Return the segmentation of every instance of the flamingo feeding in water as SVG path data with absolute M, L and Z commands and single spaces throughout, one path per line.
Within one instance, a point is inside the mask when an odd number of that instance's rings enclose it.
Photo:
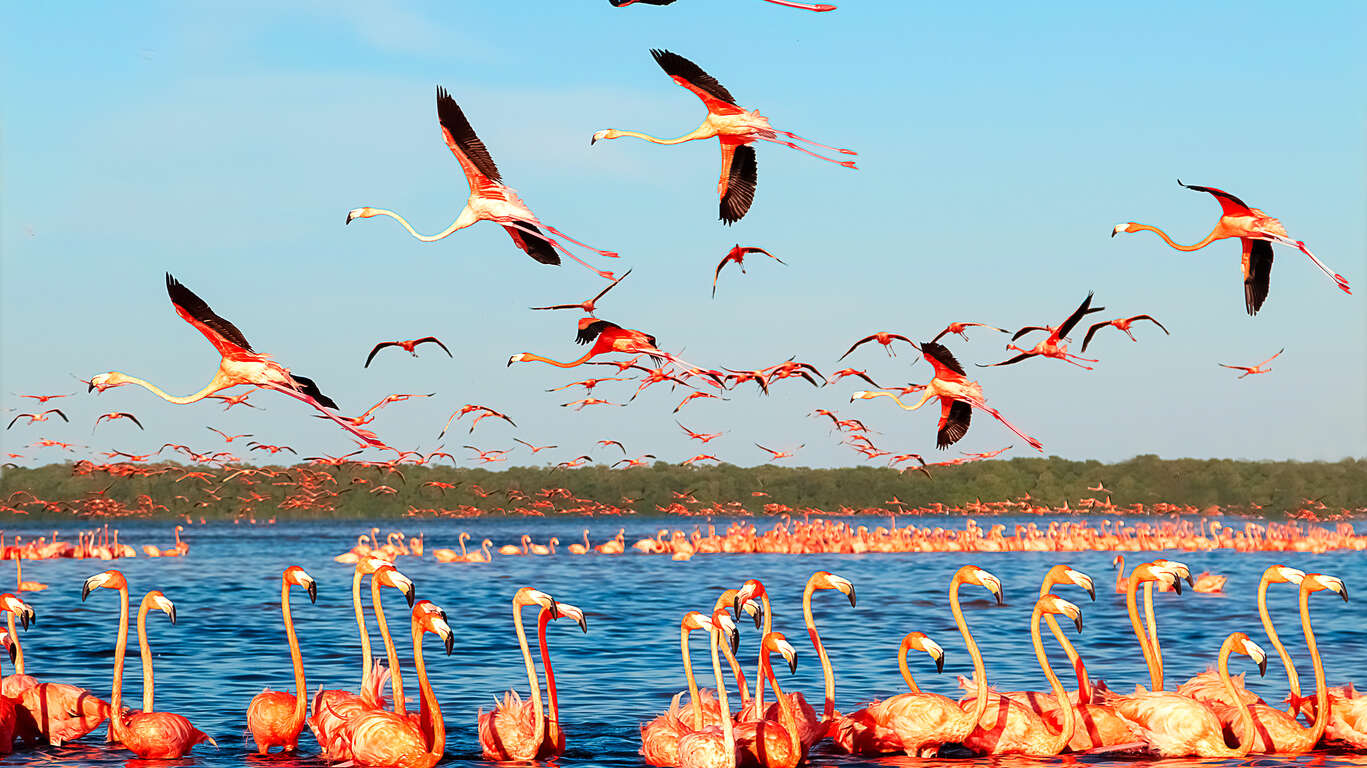
M 541 232 L 538 225 L 555 235 L 603 256 L 616 259 L 617 253 L 593 248 L 539 221 L 513 189 L 503 184 L 501 174 L 485 145 L 476 134 L 459 106 L 446 90 L 439 86 L 437 90 L 437 112 L 445 142 L 458 161 L 466 177 L 470 192 L 466 205 L 452 224 L 436 235 L 422 236 L 401 216 L 394 211 L 366 206 L 348 211 L 346 224 L 356 219 L 383 216 L 394 218 L 415 238 L 424 242 L 437 241 L 483 220 L 496 222 L 503 226 L 518 247 L 538 262 L 554 266 L 561 263 L 557 249 L 600 276 L 612 280 L 613 273 L 596 269 Z
M 304 726 L 308 702 L 301 653 L 290 610 L 290 586 L 295 585 L 305 588 L 311 602 L 316 603 L 317 589 L 316 582 L 300 566 L 291 566 L 282 573 L 281 607 L 294 673 L 296 692 L 293 696 L 287 692 L 266 690 L 256 695 L 251 701 L 246 713 L 248 725 L 260 755 L 267 754 L 271 747 L 281 746 L 283 752 L 294 752 L 297 748 L 298 735 Z
M 193 403 L 226 389 L 241 385 L 255 386 L 275 391 L 306 403 L 370 446 L 382 446 L 383 442 L 373 433 L 350 424 L 336 416 L 330 409 L 337 409 L 336 403 L 322 393 L 312 380 L 292 373 L 266 355 L 255 352 L 239 329 L 213 311 L 206 302 L 168 273 L 166 277 L 167 292 L 178 315 L 202 333 L 221 355 L 220 365 L 210 382 L 198 392 L 182 397 L 170 395 L 149 382 L 117 371 L 99 374 L 89 379 L 88 390 L 102 392 L 110 388 L 128 384 L 142 386 L 168 402 L 179 404 Z
M 184 757 L 197 744 L 205 742 L 218 746 L 212 738 L 196 728 L 184 717 L 178 714 L 153 711 L 154 682 L 151 653 L 146 634 L 146 619 L 150 609 L 165 611 L 174 625 L 176 616 L 174 605 L 159 591 L 151 591 L 142 599 L 137 618 L 140 650 L 144 675 L 143 708 L 141 712 L 128 712 L 120 708 L 123 665 L 127 642 L 129 611 L 128 587 L 124 575 L 118 570 L 109 570 L 88 578 L 83 585 L 82 598 L 83 602 L 95 588 L 118 589 L 120 600 L 119 625 L 115 648 L 113 681 L 110 705 L 110 731 L 113 739 L 143 759 L 176 759 Z
M 723 164 L 718 185 L 720 219 L 727 224 L 732 224 L 744 217 L 752 204 L 757 182 L 757 162 L 753 142 L 762 140 L 780 144 L 851 169 L 856 167 L 854 161 L 829 158 L 793 143 L 799 141 L 848 155 L 857 155 L 853 150 L 830 147 L 772 127 L 768 119 L 755 110 L 743 110 L 726 88 L 690 60 L 666 50 L 651 49 L 651 54 L 659 66 L 679 85 L 691 91 L 702 100 L 709 113 L 699 128 L 678 138 L 661 139 L 638 132 L 613 129 L 600 130 L 593 135 L 591 142 L 628 136 L 642 139 L 656 144 L 671 145 L 701 139 L 719 138 Z
M 1204 239 L 1190 246 L 1183 246 L 1175 242 L 1159 228 L 1134 222 L 1116 225 L 1110 235 L 1152 231 L 1174 249 L 1187 252 L 1198 250 L 1219 239 L 1238 238 L 1241 244 L 1246 307 L 1249 316 L 1256 315 L 1267 297 L 1273 260 L 1272 242 L 1297 248 L 1335 282 L 1336 287 L 1346 293 L 1352 293 L 1347 279 L 1331 270 L 1322 262 L 1300 241 L 1290 239 L 1282 223 L 1261 210 L 1249 206 L 1235 196 L 1216 188 L 1183 184 L 1179 179 L 1179 185 L 1192 190 L 1212 194 L 1221 207 L 1222 214 L 1214 228 Z

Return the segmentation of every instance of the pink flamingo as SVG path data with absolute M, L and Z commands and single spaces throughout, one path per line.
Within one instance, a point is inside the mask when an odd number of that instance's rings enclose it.
M 253 697 L 246 712 L 247 722 L 259 754 L 266 755 L 271 747 L 283 747 L 282 752 L 291 753 L 297 749 L 298 736 L 304 725 L 308 702 L 301 653 L 291 614 L 290 601 L 290 585 L 304 587 L 311 602 L 316 603 L 317 584 L 300 566 L 289 566 L 282 574 L 281 600 L 282 612 L 294 673 L 296 692 L 293 696 L 287 692 L 266 690 Z
M 478 712 L 478 732 L 484 758 L 491 761 L 531 760 L 546 756 L 548 752 L 546 742 L 546 720 L 543 712 L 540 691 L 540 681 L 533 663 L 521 617 L 522 607 L 538 605 L 554 614 L 557 610 L 555 600 L 549 595 L 528 587 L 522 587 L 516 592 L 512 601 L 514 622 L 530 686 L 530 700 L 525 704 L 516 691 L 509 690 L 491 713 Z

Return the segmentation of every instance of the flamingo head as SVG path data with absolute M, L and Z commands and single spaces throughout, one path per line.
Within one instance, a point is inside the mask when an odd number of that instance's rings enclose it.
M 852 583 L 845 578 L 823 571 L 818 571 L 811 576 L 808 581 L 808 587 L 812 589 L 835 589 L 846 595 L 852 607 L 856 605 L 855 593 Z
M 871 399 L 876 395 L 872 391 L 860 390 L 852 393 L 850 397 L 850 402 L 860 399 Z
M 587 624 L 586 619 L 582 610 L 575 606 L 561 602 L 557 602 L 556 607 L 558 615 L 556 618 L 563 616 L 567 616 L 574 619 L 584 633 L 587 633 Z
M 993 594 L 999 606 L 1004 605 L 1004 599 L 1001 582 L 995 575 L 975 566 L 963 566 L 955 577 L 962 582 L 984 587 Z
M 174 605 L 160 590 L 154 590 L 147 593 L 143 600 L 143 606 L 147 608 L 160 610 L 166 613 L 173 625 L 176 623 L 176 610 Z
M 1275 565 L 1270 567 L 1265 571 L 1264 576 L 1271 583 L 1292 583 L 1298 586 L 1301 584 L 1306 575 L 1302 570 L 1279 565 Z
M 733 599 L 732 609 L 737 620 L 742 610 L 749 614 L 754 620 L 756 629 L 760 628 L 763 618 L 763 608 L 762 599 L 766 597 L 765 587 L 758 579 L 748 579 L 736 593 Z
M 1139 231 L 1138 226 L 1134 221 L 1122 224 L 1116 224 L 1112 231 L 1111 237 L 1123 232 L 1126 233 L 1133 233 Z
M 510 357 L 506 365 L 510 366 L 514 363 L 531 361 L 530 353 L 518 353 Z
M 404 595 L 410 608 L 415 604 L 415 587 L 411 580 L 392 566 L 387 564 L 375 570 L 372 578 L 373 582 L 382 586 L 389 586 L 400 590 Z
M 1267 665 L 1267 654 L 1259 645 L 1254 642 L 1244 633 L 1232 633 L 1225 642 L 1232 652 L 1242 653 L 1250 657 L 1258 666 L 1260 676 L 1265 676 Z
M 370 575 L 376 573 L 378 569 L 388 566 L 393 566 L 391 561 L 379 556 L 379 550 L 375 550 L 359 558 L 356 563 L 356 570 L 363 575 Z
M 901 650 L 919 650 L 925 652 L 935 660 L 937 669 L 937 674 L 942 673 L 945 654 L 941 646 L 931 640 L 923 633 L 912 631 L 905 636 L 901 644 Z
M 428 613 L 439 616 L 443 619 L 447 619 L 447 615 L 445 611 L 428 600 L 418 600 L 413 607 L 415 613 Z
M 1086 590 L 1092 601 L 1095 601 L 1095 589 L 1092 579 L 1085 574 L 1061 564 L 1050 569 L 1045 580 L 1047 585 L 1064 584 L 1072 584 Z
M 129 383 L 130 379 L 127 375 L 120 372 L 114 371 L 93 376 L 88 383 L 88 392 L 92 392 L 97 391 L 102 392 L 107 389 Z
M 445 611 L 433 605 L 428 601 L 421 601 L 413 607 L 412 620 L 415 626 L 420 628 L 421 632 L 430 632 L 436 634 L 443 640 L 445 651 L 448 656 L 452 654 L 454 645 L 454 634 L 446 619 Z
M 714 611 L 707 627 L 711 631 L 717 633 L 729 641 L 733 656 L 738 651 L 740 638 L 738 628 L 726 608 L 722 607 Z
M 795 650 L 782 633 L 774 631 L 766 634 L 761 645 L 762 652 L 778 652 L 787 662 L 791 673 L 795 673 L 797 666 L 797 658 Z
M 0 610 L 7 610 L 20 617 L 22 625 L 26 631 L 31 623 L 36 625 L 36 614 L 33 608 L 13 594 L 7 593 L 0 596 Z
M 285 583 L 300 586 L 305 588 L 312 603 L 316 603 L 317 586 L 315 580 L 299 566 L 291 566 L 285 570 L 283 577 Z
M 120 571 L 111 569 L 90 577 L 84 582 L 82 592 L 82 602 L 87 598 L 90 592 L 97 588 L 127 589 L 126 579 Z
M 591 146 L 601 139 L 605 140 L 614 139 L 620 136 L 620 133 L 614 129 L 604 129 L 594 133 L 591 138 Z
M 1177 578 L 1184 579 L 1189 585 L 1194 586 L 1194 580 L 1189 567 L 1185 564 L 1180 562 L 1163 559 L 1154 560 L 1154 565 L 1159 568 L 1171 571 Z
M 1083 627 L 1080 608 L 1074 604 L 1056 595 L 1046 594 L 1038 598 L 1035 608 L 1036 621 L 1040 615 L 1048 614 L 1061 615 L 1071 618 L 1080 634 Z
M 559 618 L 557 602 L 550 595 L 530 587 L 522 587 L 514 594 L 513 603 L 516 610 L 524 606 L 537 605 L 548 610 L 552 619 Z
M 1339 578 L 1323 574 L 1307 574 L 1301 584 L 1301 592 L 1311 592 L 1325 590 L 1336 592 L 1347 602 L 1349 598 L 1346 584 Z
M 1128 578 L 1136 584 L 1146 582 L 1156 582 L 1163 586 L 1170 586 L 1180 595 L 1182 590 L 1181 580 L 1174 571 L 1160 567 L 1157 563 L 1146 563 L 1135 567 Z
M 346 218 L 346 224 L 348 224 L 353 220 L 360 218 L 369 218 L 377 215 L 376 210 L 370 207 L 361 207 L 349 211 Z

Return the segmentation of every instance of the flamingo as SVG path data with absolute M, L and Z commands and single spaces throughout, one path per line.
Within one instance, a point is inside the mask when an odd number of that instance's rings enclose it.
M 543 607 L 538 613 L 538 637 L 539 649 L 547 685 L 547 719 L 544 745 L 551 757 L 563 754 L 565 747 L 565 736 L 560 727 L 557 691 L 547 643 L 546 632 L 548 621 L 566 616 L 573 619 L 585 634 L 587 634 L 587 621 L 581 609 L 568 603 L 556 602 L 554 612 Z
M 1318 725 L 1319 713 L 1328 711 L 1327 727 L 1322 734 L 1323 743 L 1348 746 L 1360 750 L 1367 747 L 1367 698 L 1357 694 L 1352 685 L 1326 689 L 1322 667 L 1316 666 L 1316 695 L 1312 698 L 1303 698 L 1294 694 L 1291 699 L 1293 709 L 1312 715 Z M 1341 580 L 1322 575 L 1308 574 L 1306 580 L 1315 577 L 1315 583 L 1308 590 L 1303 580 L 1300 595 L 1300 609 L 1303 629 L 1314 658 L 1318 660 L 1317 646 L 1309 626 L 1307 596 L 1309 591 L 1325 588 L 1335 591 L 1347 602 L 1347 588 Z
M 704 716 L 711 716 L 714 722 L 719 722 L 720 710 L 715 700 L 703 701 L 693 671 L 689 648 L 689 632 L 696 630 L 712 630 L 711 619 L 696 611 L 688 611 L 680 621 L 680 645 L 684 671 L 690 699 L 686 707 L 680 707 L 681 692 L 673 697 L 669 709 L 641 727 L 640 734 L 642 743 L 639 752 L 649 766 L 679 766 L 679 741 L 685 734 L 701 731 L 705 723 Z M 733 632 L 730 641 L 733 646 L 738 643 L 738 634 Z M 685 722 L 691 717 L 691 727 Z
M 48 589 L 48 585 L 44 583 L 33 581 L 25 581 L 22 577 L 22 559 L 17 551 L 14 558 L 16 565 L 16 592 L 31 592 L 42 591 Z
M 445 618 L 445 612 L 424 600 L 414 604 L 411 615 L 411 632 L 415 665 L 421 693 L 421 706 L 428 714 L 431 732 L 429 737 L 412 718 L 382 710 L 371 710 L 361 713 L 347 722 L 344 728 L 344 737 L 351 743 L 354 764 L 363 768 L 430 768 L 443 758 L 445 747 L 445 726 L 439 705 L 428 678 L 421 643 L 427 633 L 435 634 L 442 639 L 447 655 L 451 655 L 454 645 L 454 635 Z
M 7 629 L 10 640 L 9 651 L 16 667 L 16 673 L 5 677 L 0 685 L 0 698 L 14 700 L 18 731 L 28 743 L 46 743 L 59 746 L 68 741 L 80 738 L 96 728 L 109 714 L 109 705 L 84 689 L 68 684 L 41 682 L 25 673 L 22 647 L 15 631 L 14 618 L 17 614 L 25 628 L 37 618 L 33 608 L 10 593 L 0 596 L 0 611 L 7 611 Z
M 1053 357 L 1089 370 L 1093 369 L 1076 361 L 1089 362 L 1098 362 L 1097 360 L 1084 358 L 1068 353 L 1065 341 L 1071 331 L 1080 320 L 1088 314 L 1103 311 L 1105 307 L 1090 307 L 1094 293 L 1090 292 L 1083 303 L 1059 326 L 1025 326 L 1012 335 L 1012 342 L 1032 331 L 1039 330 L 1047 333 L 1046 338 L 1031 349 L 1027 350 L 1008 344 L 1006 349 L 1021 352 L 1017 356 L 1001 362 L 988 365 L 980 365 L 980 367 L 992 367 L 1010 365 L 1034 356 Z
M 294 672 L 296 692 L 293 697 L 287 692 L 266 690 L 252 698 L 247 711 L 247 723 L 257 747 L 258 754 L 265 755 L 273 747 L 282 747 L 282 752 L 291 753 L 297 749 L 298 736 L 304 725 L 308 702 L 301 653 L 290 609 L 290 585 L 304 587 L 312 603 L 316 603 L 317 586 L 313 578 L 298 566 L 290 566 L 282 573 L 281 600 L 282 614 Z
M 90 577 L 83 583 L 82 601 L 96 588 L 118 589 L 120 597 L 119 627 L 116 642 L 111 704 L 110 732 L 113 740 L 143 759 L 178 759 L 188 754 L 195 745 L 204 742 L 219 746 L 212 738 L 192 725 L 185 717 L 178 714 L 153 711 L 154 683 L 151 654 L 146 631 L 146 619 L 150 609 L 162 610 L 175 623 L 175 606 L 159 591 L 154 590 L 146 594 L 141 602 L 137 617 L 140 650 L 144 675 L 143 708 L 141 712 L 128 712 L 120 708 L 123 665 L 127 642 L 129 609 L 128 588 L 124 575 L 118 570 L 108 570 Z
M 222 390 L 241 385 L 246 385 L 270 389 L 306 403 L 370 446 L 383 446 L 382 442 L 372 433 L 347 423 L 329 410 L 338 408 L 336 403 L 322 393 L 311 379 L 295 375 L 265 355 L 255 352 L 241 332 L 231 323 L 218 315 L 198 296 L 167 272 L 166 277 L 167 292 L 178 315 L 203 334 L 221 355 L 220 365 L 210 382 L 198 392 L 182 397 L 170 395 L 149 382 L 117 371 L 99 374 L 89 379 L 88 390 L 102 392 L 110 388 L 130 384 L 142 386 L 168 402 L 182 404 L 196 402 Z
M 37 413 L 22 413 L 16 416 L 8 425 L 6 429 L 12 428 L 17 421 L 22 418 L 27 418 L 29 425 L 39 422 L 46 422 L 50 418 L 50 414 L 55 414 L 61 417 L 64 422 L 70 422 L 67 417 L 60 409 L 55 408 Z
M 638 330 L 626 329 L 611 322 L 590 317 L 579 319 L 576 343 L 582 345 L 592 345 L 584 356 L 572 362 L 560 362 L 526 352 L 512 355 L 507 363 L 538 361 L 562 368 L 570 368 L 583 364 L 593 357 L 610 352 L 620 352 L 628 354 L 648 354 L 659 366 L 667 358 L 674 359 L 659 349 L 654 336 Z
M 612 273 L 596 269 L 544 234 L 539 226 L 553 234 L 605 257 L 616 258 L 617 253 L 593 248 L 540 221 L 525 204 L 514 189 L 503 184 L 501 174 L 484 144 L 476 134 L 458 104 L 444 88 L 437 86 L 437 112 L 444 140 L 462 168 L 470 190 L 468 201 L 456 219 L 444 230 L 434 235 L 422 236 L 400 215 L 390 210 L 366 206 L 348 211 L 346 224 L 356 219 L 383 216 L 394 218 L 415 238 L 423 242 L 437 241 L 483 220 L 496 222 L 503 226 L 518 247 L 539 263 L 553 265 L 561 264 L 557 249 L 605 279 L 613 279 Z
M 904 405 L 897 394 L 885 391 L 856 391 L 851 396 L 851 402 L 857 399 L 870 399 L 881 396 L 889 397 L 903 410 L 916 410 L 933 397 L 939 398 L 941 414 L 937 430 L 937 448 L 944 450 L 962 438 L 969 429 L 973 407 L 986 411 L 1037 450 L 1042 452 L 1042 444 L 1033 437 L 1028 436 L 1002 417 L 1000 413 L 985 403 L 980 383 L 968 380 L 963 368 L 946 347 L 934 342 L 928 342 L 920 346 L 923 357 L 934 367 L 934 376 L 924 388 L 921 400 L 914 406 Z
M 740 758 L 740 751 L 736 739 L 726 689 L 723 680 L 718 651 L 724 637 L 729 637 L 734 645 L 737 637 L 736 628 L 725 608 L 720 608 L 714 611 L 709 622 L 710 646 L 714 676 L 718 683 L 719 725 L 706 726 L 683 735 L 678 742 L 679 768 L 736 768 Z
M 1094 334 L 1105 327 L 1114 327 L 1125 333 L 1132 341 L 1137 342 L 1130 330 L 1133 323 L 1142 320 L 1148 320 L 1164 331 L 1165 335 L 1170 335 L 1166 328 L 1158 321 L 1149 314 L 1142 314 L 1124 318 L 1119 318 L 1100 323 L 1092 324 L 1085 335 L 1083 344 L 1081 349 L 1084 354 Z
M 491 713 L 485 714 L 481 709 L 478 716 L 478 733 L 484 759 L 492 761 L 527 760 L 539 759 L 549 754 L 545 741 L 546 731 L 546 720 L 543 713 L 539 679 L 532 660 L 521 618 L 521 608 L 536 604 L 551 612 L 554 619 L 556 612 L 556 602 L 550 595 L 528 587 L 522 587 L 515 594 L 513 600 L 513 618 L 530 685 L 530 708 L 515 691 L 508 691 Z
M 792 458 L 801 448 L 805 447 L 805 443 L 790 451 L 778 450 L 770 449 L 755 442 L 755 446 L 771 455 L 771 461 L 776 461 L 785 458 Z
M 774 675 L 770 658 L 771 652 L 777 651 L 787 662 L 791 673 L 795 673 L 797 664 L 796 652 L 780 632 L 767 632 L 761 642 L 759 668 L 762 680 L 767 679 L 774 690 L 778 710 L 776 719 L 766 713 L 763 719 L 744 722 L 737 729 L 736 738 L 746 752 L 750 753 L 763 768 L 793 768 L 805 760 L 808 748 L 799 737 L 800 726 L 796 719 L 793 697 L 784 694 Z
M 1222 215 L 1210 234 L 1194 245 L 1186 246 L 1178 244 L 1159 228 L 1134 222 L 1116 225 L 1110 235 L 1151 231 L 1160 236 L 1167 244 L 1175 249 L 1188 252 L 1198 250 L 1219 239 L 1238 238 L 1241 244 L 1246 310 L 1250 316 L 1256 315 L 1267 297 L 1273 260 L 1272 242 L 1279 243 L 1297 248 L 1335 282 L 1336 287 L 1351 295 L 1348 279 L 1333 272 L 1300 241 L 1291 240 L 1281 222 L 1258 209 L 1252 208 L 1235 196 L 1216 188 L 1183 184 L 1179 179 L 1179 185 L 1191 190 L 1208 193 L 1215 197 L 1221 207 Z
M 1221 364 L 1217 364 L 1221 367 L 1244 371 L 1236 378 L 1241 379 L 1251 375 L 1261 374 L 1270 372 L 1270 369 L 1263 367 L 1282 354 L 1285 351 L 1283 347 L 1278 353 L 1254 366 L 1244 366 Z
M 755 110 L 747 111 L 736 105 L 736 100 L 725 87 L 690 60 L 666 50 L 651 49 L 651 54 L 659 66 L 679 85 L 691 91 L 702 100 L 709 113 L 700 128 L 675 139 L 661 139 L 637 132 L 612 129 L 600 130 L 593 135 L 591 142 L 628 136 L 639 138 L 657 144 L 673 145 L 699 139 L 719 138 L 722 154 L 722 169 L 718 185 L 720 220 L 731 225 L 745 216 L 752 202 L 757 182 L 757 165 L 753 142 L 761 140 L 777 143 L 853 170 L 855 161 L 829 158 L 793 143 L 799 141 L 839 152 L 845 155 L 857 155 L 855 151 L 830 147 L 772 127 L 767 119 Z
M 410 353 L 414 358 L 418 357 L 416 350 L 417 345 L 424 343 L 434 343 L 447 353 L 449 357 L 453 357 L 449 349 L 438 339 L 434 336 L 428 336 L 417 339 L 398 341 L 387 341 L 376 344 L 369 353 L 363 367 L 367 369 L 375 356 L 381 349 L 391 346 L 396 346 Z
M 836 10 L 836 6 L 822 3 L 814 4 L 796 2 L 792 0 L 765 0 L 772 3 L 786 7 L 817 12 L 826 12 Z M 616 7 L 625 7 L 639 2 L 647 5 L 660 6 L 670 5 L 677 0 L 609 0 L 610 4 Z
M 863 338 L 853 344 L 838 360 L 842 360 L 860 346 L 871 341 L 875 341 L 884 346 L 888 356 L 896 357 L 891 345 L 893 341 L 899 340 L 915 346 L 908 337 L 888 332 L 878 332 Z
M 140 429 L 146 431 L 134 414 L 126 412 L 111 412 L 98 416 L 92 428 L 92 433 L 97 426 L 103 421 L 111 421 L 119 419 L 126 419 L 137 425 Z
M 783 265 L 787 264 L 763 248 L 752 246 L 743 246 L 736 244 L 723 258 L 718 264 L 715 270 L 712 288 L 712 298 L 715 298 L 717 281 L 722 270 L 727 264 L 732 262 L 736 263 L 741 270 L 742 274 L 746 273 L 743 261 L 745 256 L 754 253 L 761 253 Z
M 951 322 L 946 328 L 937 334 L 932 340 L 932 342 L 937 342 L 944 336 L 952 333 L 957 335 L 965 341 L 969 340 L 965 332 L 968 327 L 981 327 L 1005 333 L 1010 333 L 1005 329 L 999 328 L 982 323 L 972 322 Z
M 16 700 L 5 696 L 0 696 L 0 755 L 12 753 L 13 749 L 13 743 L 18 723 L 18 709 Z M 11 641 L 11 633 L 6 629 L 0 627 L 0 644 L 11 657 L 12 662 L 15 658 L 15 647 Z
M 592 298 L 578 303 L 553 305 L 538 307 L 531 307 L 532 310 L 547 310 L 578 309 L 592 317 L 596 309 L 596 303 L 613 288 L 628 276 L 632 270 L 628 270 L 615 279 L 606 287 Z M 592 385 L 586 387 L 591 390 Z
M 0 698 L 17 699 L 23 690 L 39 685 L 36 679 L 24 674 L 25 668 L 22 647 L 15 625 L 15 615 L 19 616 L 22 624 L 26 631 L 30 623 L 36 623 L 36 613 L 32 607 L 11 593 L 0 594 L 0 612 L 7 612 L 7 650 L 16 669 L 14 674 L 0 678 Z
M 880 755 L 903 751 L 902 741 L 890 726 L 891 716 L 917 696 L 933 696 L 921 692 L 910 671 L 907 660 L 908 652 L 913 649 L 927 653 L 936 663 L 937 674 L 943 671 L 944 651 L 938 644 L 919 631 L 913 631 L 904 636 L 898 650 L 898 666 L 910 692 L 877 701 L 846 716 L 837 716 L 831 728 L 832 742 L 843 752 L 860 755 Z

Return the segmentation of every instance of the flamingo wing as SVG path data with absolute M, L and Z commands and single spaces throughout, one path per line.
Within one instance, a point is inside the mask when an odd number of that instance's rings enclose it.
M 842 360 L 851 353 L 859 346 L 875 339 L 877 335 L 870 335 L 854 343 L 838 360 Z
M 937 433 L 937 448 L 943 450 L 960 440 L 966 433 L 970 427 L 972 409 L 971 405 L 964 401 L 941 398 L 942 410 Z
M 604 296 L 608 292 L 630 274 L 632 270 L 629 269 L 623 274 L 612 282 L 587 303 L 594 304 Z
M 1110 321 L 1109 322 L 1096 323 L 1090 326 L 1085 336 L 1081 351 L 1085 353 L 1088 345 L 1094 334 L 1104 327 L 1111 325 Z
M 1244 278 L 1244 288 L 1247 312 L 1251 316 L 1256 315 L 1267 297 L 1270 286 L 1270 276 L 1274 256 L 1271 242 L 1266 240 L 1243 238 L 1241 242 L 1242 246 L 1242 263 Z
M 723 258 L 717 266 L 714 275 L 714 280 L 712 288 L 712 297 L 715 298 L 715 291 L 718 279 L 721 271 L 728 262 L 732 260 L 729 252 L 728 255 Z
M 445 142 L 460 163 L 472 190 L 478 189 L 484 180 L 501 183 L 501 174 L 484 144 L 475 133 L 460 107 L 443 87 L 437 86 L 437 111 Z
M 1033 331 L 1043 331 L 1047 333 L 1051 331 L 1050 327 L 1040 326 L 1026 326 L 1021 328 L 1012 335 L 1011 341 L 1015 341 L 1017 340 L 1026 334 Z
M 611 322 L 603 320 L 595 320 L 591 322 L 580 326 L 576 339 L 576 343 L 582 345 L 591 344 L 603 331 L 614 329 L 621 330 L 621 327 Z
M 1217 188 L 1184 184 L 1178 179 L 1179 185 L 1191 190 L 1209 193 L 1215 197 L 1221 206 L 1223 215 L 1228 216 L 1250 215 L 1252 209 L 1238 197 Z
M 119 416 L 123 417 L 128 419 L 137 425 L 141 429 L 145 431 L 145 429 L 136 416 L 130 413 L 120 413 Z
M 63 421 L 69 423 L 68 417 L 59 409 L 50 409 L 44 413 L 54 413 L 61 417 Z
M 380 350 L 389 346 L 399 346 L 397 342 L 389 341 L 391 342 L 382 342 L 375 345 L 368 355 L 363 368 L 367 368 L 375 356 Z
M 763 248 L 751 246 L 747 246 L 742 249 L 746 254 L 755 253 L 761 253 L 773 259 L 781 264 L 787 264 Z
M 414 345 L 425 343 L 434 343 L 441 348 L 448 354 L 448 357 L 453 357 L 449 350 L 440 340 L 433 336 L 428 336 L 417 340 Z
M 182 319 L 196 327 L 224 357 L 240 356 L 241 352 L 254 353 L 253 349 L 240 330 L 230 322 L 216 314 L 202 299 L 178 281 L 168 272 L 166 276 L 167 291 L 175 309 Z
M 722 147 L 724 164 L 728 151 L 732 155 L 727 174 L 722 179 L 722 192 L 720 202 L 720 219 L 727 224 L 732 224 L 744 217 L 752 204 L 757 183 L 757 158 L 753 147 L 745 144 L 733 146 L 723 143 Z
M 966 376 L 964 369 L 947 348 L 934 342 L 928 342 L 921 345 L 922 356 L 931 364 L 935 372 L 935 378 L 954 378 L 953 374 L 948 376 L 945 373 L 956 374 L 960 377 Z
M 319 405 L 339 411 L 339 406 L 329 397 L 322 393 L 316 384 L 313 380 L 303 376 L 291 373 L 290 376 L 294 382 L 299 392 L 315 400 Z
M 693 62 L 677 54 L 661 49 L 651 49 L 651 54 L 657 63 L 677 84 L 690 90 L 702 100 L 710 112 L 722 114 L 733 114 L 743 111 L 736 105 L 736 101 L 727 89 Z
M 677 0 L 609 0 L 610 4 L 615 7 L 625 7 L 639 2 L 643 4 L 655 6 L 663 6 L 671 4 Z
M 559 265 L 561 260 L 554 247 L 535 224 L 524 220 L 518 220 L 519 227 L 504 224 L 505 229 L 519 248 L 540 263 L 551 265 Z M 535 235 L 524 231 L 524 229 L 535 233 Z
M 1067 337 L 1073 328 L 1085 315 L 1097 312 L 1103 311 L 1105 307 L 1097 307 L 1093 308 L 1090 306 L 1094 293 L 1090 291 L 1088 295 L 1082 304 L 1059 327 L 1057 331 L 1057 338 L 1062 339 Z
M 1134 322 L 1140 320 L 1148 320 L 1156 325 L 1166 333 L 1164 334 L 1171 335 L 1161 323 L 1151 316 L 1147 314 L 1141 314 L 1129 318 L 1130 322 Z
M 1268 364 L 1282 354 L 1285 350 L 1283 347 L 1279 352 L 1275 354 L 1271 357 L 1261 363 L 1258 364 L 1258 367 Z

